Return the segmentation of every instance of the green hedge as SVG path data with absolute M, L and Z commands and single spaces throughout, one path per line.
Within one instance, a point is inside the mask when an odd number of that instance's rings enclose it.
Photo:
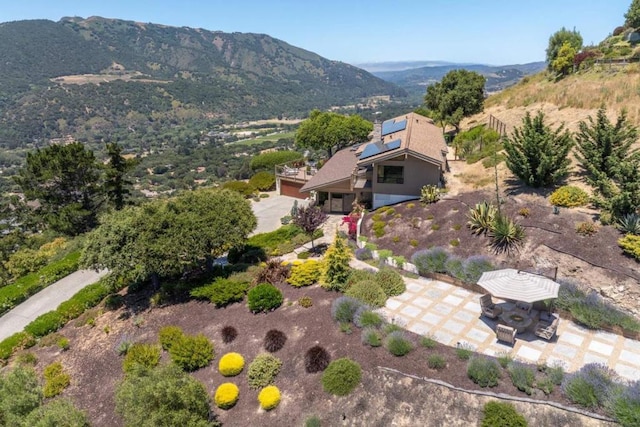
M 35 337 L 42 337 L 61 328 L 65 324 L 66 320 L 57 310 L 53 310 L 39 316 L 25 327 L 25 331 Z
M 18 279 L 13 283 L 4 287 L 0 288 L 0 315 L 5 313 L 49 285 L 77 270 L 79 266 L 80 251 L 70 253 L 62 259 L 51 263 L 36 272 L 29 274 Z

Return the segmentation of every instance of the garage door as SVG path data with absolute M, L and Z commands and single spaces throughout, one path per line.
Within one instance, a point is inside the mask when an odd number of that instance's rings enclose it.
M 280 194 L 283 195 L 297 198 L 304 199 L 308 197 L 308 193 L 300 193 L 299 191 L 305 183 L 293 182 L 284 180 L 280 180 Z

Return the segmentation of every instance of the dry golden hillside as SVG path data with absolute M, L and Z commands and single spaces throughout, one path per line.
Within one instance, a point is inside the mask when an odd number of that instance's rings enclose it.
M 545 114 L 548 122 L 553 127 L 563 123 L 571 130 L 577 129 L 577 124 L 589 116 L 594 116 L 598 108 L 602 105 L 606 106 L 610 118 L 614 120 L 619 112 L 626 109 L 630 122 L 640 128 L 640 64 L 630 64 L 626 65 L 596 65 L 590 70 L 574 74 L 556 82 L 552 81 L 545 72 L 526 78 L 518 84 L 488 98 L 485 103 L 485 111 L 468 119 L 461 124 L 464 129 L 476 123 L 484 123 L 490 113 L 506 124 L 509 133 L 515 126 L 520 126 L 522 118 L 527 111 L 534 113 L 541 109 Z

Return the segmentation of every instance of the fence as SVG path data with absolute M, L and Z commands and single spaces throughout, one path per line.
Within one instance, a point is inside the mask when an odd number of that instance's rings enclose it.
M 498 119 L 494 116 L 490 114 L 489 116 L 488 123 L 489 128 L 494 130 L 500 134 L 502 136 L 506 135 L 506 128 L 507 128 L 506 124 Z

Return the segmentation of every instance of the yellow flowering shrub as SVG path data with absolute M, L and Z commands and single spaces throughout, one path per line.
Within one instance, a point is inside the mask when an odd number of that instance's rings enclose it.
M 231 383 L 222 383 L 216 390 L 214 397 L 215 405 L 222 409 L 229 409 L 235 405 L 239 397 L 239 389 L 235 384 Z
M 238 353 L 232 352 L 226 354 L 222 356 L 219 362 L 219 370 L 222 375 L 227 377 L 232 376 L 236 376 L 243 370 L 244 366 L 244 358 Z
M 265 410 L 269 410 L 273 409 L 278 406 L 280 401 L 281 397 L 279 389 L 275 386 L 267 386 L 260 391 L 258 398 L 261 408 Z
M 307 260 L 306 262 L 298 264 L 294 264 L 291 270 L 291 274 L 287 280 L 288 283 L 295 287 L 309 286 L 317 282 L 320 278 L 322 270 L 322 263 L 316 260 Z
M 589 201 L 589 195 L 583 190 L 574 186 L 563 186 L 554 191 L 550 196 L 549 200 L 552 205 L 564 207 L 577 207 L 586 205 Z

